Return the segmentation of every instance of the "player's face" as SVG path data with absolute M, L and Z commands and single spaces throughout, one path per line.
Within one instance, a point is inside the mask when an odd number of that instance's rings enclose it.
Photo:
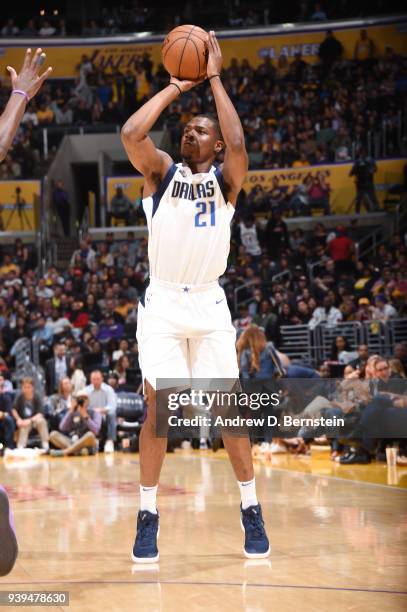
M 181 141 L 181 155 L 186 162 L 203 162 L 207 160 L 214 159 L 217 153 L 221 150 L 222 146 L 221 141 L 218 139 L 216 130 L 210 119 L 199 117 L 192 120 L 186 124 Z

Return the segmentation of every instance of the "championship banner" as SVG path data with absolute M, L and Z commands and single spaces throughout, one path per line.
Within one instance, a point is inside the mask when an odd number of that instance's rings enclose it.
M 106 177 L 106 194 L 107 210 L 110 211 L 112 198 L 116 195 L 116 190 L 119 186 L 123 189 L 123 193 L 130 199 L 133 205 L 142 197 L 142 191 L 144 180 L 141 175 L 136 176 L 116 177 Z
M 281 27 L 271 29 L 271 34 L 258 33 L 254 30 L 251 34 L 239 35 L 224 31 L 218 34 L 224 58 L 224 66 L 228 66 L 232 58 L 247 59 L 253 67 L 262 62 L 264 57 L 270 57 L 275 63 L 282 54 L 291 59 L 296 52 L 301 52 L 304 60 L 312 63 L 317 61 L 319 45 L 324 40 L 326 29 L 332 27 L 335 35 L 344 47 L 345 57 L 352 59 L 356 43 L 359 38 L 361 28 L 367 29 L 368 36 L 374 43 L 376 55 L 383 55 L 386 45 L 390 45 L 397 54 L 407 54 L 407 37 L 405 33 L 405 24 L 398 23 L 364 26 L 362 22 L 352 27 L 336 27 L 327 22 L 317 30 L 302 26 L 294 27 L 291 33 L 280 33 Z M 139 41 L 124 41 L 119 37 L 113 43 L 110 37 L 109 42 L 81 39 L 54 39 L 42 41 L 47 57 L 47 65 L 52 65 L 53 69 L 52 78 L 74 78 L 78 76 L 78 67 L 84 56 L 91 60 L 97 69 L 110 73 L 120 72 L 124 74 L 128 71 L 135 72 L 138 59 L 148 52 L 155 65 L 161 62 L 161 47 L 164 36 L 144 37 Z M 0 51 L 0 74 L 7 75 L 6 66 L 11 65 L 17 69 L 21 66 L 27 44 L 23 41 L 15 42 L 3 41 Z
M 331 211 L 336 214 L 351 214 L 355 212 L 354 200 L 356 192 L 354 177 L 348 177 L 354 163 L 349 163 L 313 166 L 308 166 L 301 168 L 287 168 L 272 170 L 249 171 L 244 182 L 243 188 L 248 196 L 254 188 L 260 186 L 267 192 L 272 186 L 273 178 L 277 177 L 279 187 L 286 189 L 288 194 L 292 194 L 296 187 L 302 184 L 309 175 L 313 177 L 323 177 L 330 190 L 329 198 Z M 403 169 L 407 162 L 403 158 L 377 161 L 377 171 L 374 176 L 375 187 L 378 199 L 382 207 L 390 185 L 403 184 Z
M 354 177 L 348 177 L 354 163 L 311 166 L 300 168 L 285 168 L 273 170 L 257 170 L 249 171 L 242 187 L 248 196 L 254 188 L 260 186 L 267 192 L 272 186 L 273 178 L 277 177 L 279 186 L 286 190 L 291 195 L 298 185 L 302 184 L 308 175 L 314 177 L 323 176 L 326 184 L 330 189 L 329 195 L 331 211 L 336 214 L 351 214 L 355 212 L 354 201 L 356 192 Z M 403 169 L 407 162 L 403 159 L 377 160 L 377 171 L 374 178 L 377 197 L 382 207 L 390 185 L 403 183 Z M 110 202 L 116 191 L 116 187 L 122 187 L 125 194 L 134 203 L 142 195 L 143 177 L 139 176 L 129 176 L 125 177 L 107 177 L 106 183 L 107 208 L 110 209 Z
M 37 180 L 11 180 L 9 181 L 0 181 L 0 231 L 33 231 L 37 229 L 38 225 L 38 220 L 39 206 L 41 195 L 41 181 Z

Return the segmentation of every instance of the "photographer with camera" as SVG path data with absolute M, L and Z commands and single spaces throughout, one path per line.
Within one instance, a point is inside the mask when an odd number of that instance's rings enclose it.
M 76 398 L 72 400 L 70 407 L 64 418 L 62 420 L 59 427 L 60 431 L 52 431 L 50 435 L 50 442 L 58 449 L 50 451 L 51 456 L 57 457 L 81 454 L 82 449 L 87 449 L 88 454 L 94 454 L 97 450 L 97 437 L 100 431 L 102 420 L 102 415 L 98 412 L 89 407 L 89 394 L 84 390 L 77 392 Z

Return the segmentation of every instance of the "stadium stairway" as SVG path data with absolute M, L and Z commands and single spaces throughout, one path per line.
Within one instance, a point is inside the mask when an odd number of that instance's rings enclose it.
M 59 237 L 55 238 L 54 249 L 55 247 L 54 256 L 54 260 L 55 264 L 59 270 L 66 270 L 70 263 L 71 258 L 74 251 L 79 248 L 79 242 L 77 237 L 71 238 Z

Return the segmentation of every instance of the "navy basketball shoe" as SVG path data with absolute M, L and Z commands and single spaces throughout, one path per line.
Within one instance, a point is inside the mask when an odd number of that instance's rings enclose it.
M 0 485 L 0 576 L 4 576 L 11 572 L 16 560 L 18 552 L 18 548 L 17 541 L 14 529 L 14 525 L 7 494 L 4 488 Z
M 138 563 L 153 563 L 159 561 L 159 554 L 157 545 L 157 541 L 159 533 L 159 514 L 154 514 L 148 511 L 142 511 L 140 510 L 138 514 L 137 523 L 137 531 L 135 543 L 133 548 L 132 557 L 133 562 Z
M 256 504 L 244 509 L 240 505 L 241 515 L 241 524 L 242 528 L 245 533 L 244 553 L 246 557 L 251 559 L 256 558 L 265 558 L 269 556 L 270 552 L 270 547 L 268 538 L 264 526 L 264 521 L 262 517 L 262 513 L 260 504 Z

